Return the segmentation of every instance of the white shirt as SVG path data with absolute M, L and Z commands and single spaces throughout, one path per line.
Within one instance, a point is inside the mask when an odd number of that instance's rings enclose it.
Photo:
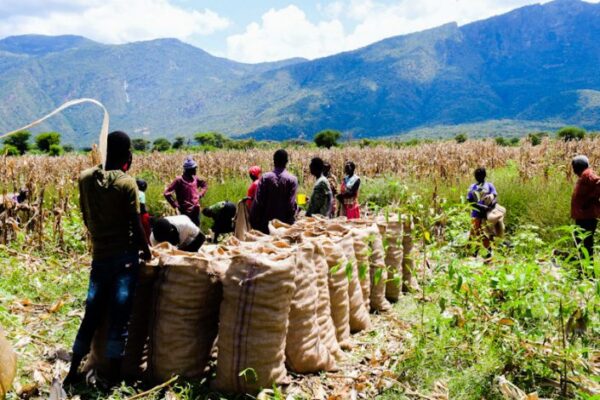
M 185 246 L 189 244 L 197 237 L 201 230 L 192 222 L 190 218 L 184 215 L 178 215 L 174 216 L 164 217 L 174 226 L 175 226 L 179 234 L 179 246 Z M 151 246 L 155 246 L 159 244 L 154 237 L 153 232 L 150 237 Z

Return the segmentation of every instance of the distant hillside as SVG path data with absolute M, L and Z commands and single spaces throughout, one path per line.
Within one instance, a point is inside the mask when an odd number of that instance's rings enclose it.
M 408 132 L 429 132 L 433 127 L 514 120 L 526 127 L 558 126 L 568 123 L 595 129 L 600 128 L 600 5 L 574 0 L 558 0 L 547 4 L 524 7 L 503 15 L 460 27 L 452 24 L 414 34 L 390 38 L 358 50 L 312 61 L 300 59 L 252 65 L 215 57 L 199 49 L 176 40 L 168 39 L 119 45 L 104 45 L 76 36 L 45 37 L 32 35 L 0 39 L 0 130 L 8 130 L 30 121 L 69 99 L 80 97 L 95 97 L 107 105 L 111 114 L 111 126 L 149 137 L 172 136 L 207 130 L 218 130 L 230 135 L 274 139 L 309 137 L 322 128 L 336 128 L 357 137 L 386 136 Z M 101 117 L 98 110 L 82 107 L 55 118 L 42 128 L 64 131 L 67 141 L 89 144 L 96 136 Z

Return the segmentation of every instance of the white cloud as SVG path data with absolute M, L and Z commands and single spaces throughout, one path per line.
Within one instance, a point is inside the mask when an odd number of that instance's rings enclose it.
M 344 29 L 342 23 L 336 19 L 318 22 L 314 24 L 308 20 L 305 13 L 294 4 L 278 10 L 272 9 L 263 15 L 260 23 L 253 23 L 247 26 L 244 33 L 227 37 L 227 56 L 233 59 L 248 62 L 256 62 L 295 57 L 303 57 L 314 58 L 326 54 L 331 54 L 340 50 L 340 41 L 344 41 Z
M 227 39 L 227 56 L 236 60 L 249 62 L 270 61 L 293 57 L 317 58 L 344 51 L 352 50 L 392 36 L 415 32 L 451 22 L 466 23 L 504 13 L 521 6 L 538 2 L 534 0 L 401 0 L 385 3 L 381 0 L 333 0 L 325 4 L 319 4 L 317 8 L 322 14 L 322 20 L 315 22 L 308 20 L 305 13 L 297 6 L 291 5 L 279 10 L 272 9 L 263 15 L 260 22 L 255 22 L 247 26 L 245 32 L 231 36 Z
M 36 33 L 49 35 L 68 34 L 76 34 L 107 43 L 119 43 L 168 37 L 186 39 L 194 35 L 207 35 L 226 28 L 231 24 L 229 20 L 208 9 L 199 10 L 187 10 L 174 6 L 167 0 L 84 0 L 2 0 L 3 5 L 0 9 L 0 37 L 12 35 Z M 9 7 L 4 5 L 4 1 L 15 3 L 12 14 L 8 15 L 4 13 Z

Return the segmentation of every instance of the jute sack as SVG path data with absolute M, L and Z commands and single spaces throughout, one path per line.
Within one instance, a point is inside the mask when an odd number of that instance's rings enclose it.
M 386 231 L 385 235 L 386 251 L 385 263 L 387 267 L 388 275 L 386 285 L 386 298 L 390 301 L 394 302 L 398 301 L 401 292 L 403 251 L 402 242 L 403 239 L 402 234 L 403 231 L 401 222 L 397 221 L 386 222 Z
M 294 278 L 295 264 L 291 251 L 287 250 L 276 254 L 251 253 L 234 255 L 223 279 L 223 299 L 220 311 L 217 369 L 213 387 L 217 390 L 230 393 L 254 393 L 263 388 L 269 388 L 276 384 L 285 383 L 287 372 L 285 366 L 285 350 L 291 301 L 295 290 Z
M 0 325 L 0 399 L 3 399 L 11 388 L 17 369 L 17 356 L 10 345 L 4 334 L 2 327 Z
M 334 357 L 321 339 L 318 318 L 319 293 L 317 287 L 317 274 L 313 258 L 315 247 L 311 243 L 307 242 L 298 246 L 295 252 L 296 266 L 294 283 L 296 287 L 291 303 L 289 318 L 289 324 L 285 347 L 286 364 L 290 370 L 299 373 L 311 373 L 334 370 L 336 366 Z
M 154 381 L 162 382 L 176 375 L 186 378 L 196 378 L 203 375 L 217 334 L 219 306 L 222 293 L 221 285 L 217 281 L 215 272 L 210 269 L 210 259 L 201 254 L 186 253 L 174 250 L 160 255 L 160 270 L 155 292 L 154 311 L 151 326 L 150 367 Z
M 351 349 L 349 316 L 350 314 L 349 287 L 349 281 L 346 275 L 346 267 L 348 261 L 340 247 L 327 237 L 323 237 L 320 242 L 325 255 L 329 270 L 328 283 L 330 297 L 331 315 L 335 328 L 337 341 L 342 349 Z
M 370 249 L 369 266 L 371 285 L 370 299 L 371 311 L 376 311 L 383 312 L 388 311 L 392 308 L 385 296 L 386 286 L 388 277 L 385 259 L 385 252 L 382 235 L 385 233 L 385 227 L 379 225 L 373 224 L 368 228 Z
M 346 273 L 349 285 L 348 287 L 349 295 L 350 329 L 352 333 L 370 329 L 371 325 L 368 308 L 364 301 L 363 294 L 359 278 L 359 272 L 357 264 L 357 259 L 354 252 L 354 240 L 352 232 L 349 233 L 338 239 L 336 242 L 342 250 L 341 255 L 342 257 L 346 256 L 346 264 L 344 268 Z
M 243 201 L 238 202 L 235 219 L 234 232 L 235 237 L 240 240 L 244 240 L 246 233 L 252 229 L 250 223 L 249 210 L 245 200 L 241 200 Z
M 370 310 L 370 297 L 371 289 L 369 253 L 370 253 L 369 242 L 369 232 L 363 227 L 355 227 L 351 230 L 353 237 L 354 250 L 358 271 L 358 275 L 363 297 L 364 303 L 367 310 Z
M 317 240 L 311 241 L 315 247 L 313 255 L 313 260 L 317 275 L 317 285 L 319 296 L 318 296 L 317 319 L 321 340 L 325 345 L 329 351 L 336 359 L 340 360 L 343 354 L 336 337 L 336 330 L 331 311 L 331 299 L 329 289 L 329 269 L 326 256 L 322 246 Z
M 412 292 L 419 289 L 419 285 L 413 277 L 414 266 L 415 267 L 413 250 L 414 246 L 413 235 L 414 224 L 411 216 L 406 216 L 402 215 L 403 225 L 403 238 L 402 243 L 403 249 L 402 272 L 402 289 L 403 293 Z
M 129 382 L 144 379 L 147 368 L 149 339 L 149 325 L 151 317 L 151 306 L 153 302 L 153 289 L 157 273 L 157 264 L 140 264 L 138 276 L 128 327 L 128 334 L 121 369 L 122 378 Z M 110 367 L 105 354 L 109 325 L 108 310 L 106 306 L 93 339 L 90 352 L 82 371 L 94 370 L 101 375 L 107 376 Z

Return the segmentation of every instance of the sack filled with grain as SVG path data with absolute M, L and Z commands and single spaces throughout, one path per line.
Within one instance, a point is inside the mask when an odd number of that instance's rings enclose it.
M 282 250 L 278 253 L 267 254 L 255 251 L 234 255 L 223 279 L 223 299 L 220 310 L 217 369 L 213 385 L 216 390 L 231 393 L 255 393 L 261 389 L 284 383 L 286 379 L 285 355 L 286 339 L 291 302 L 295 289 L 294 277 L 295 269 L 295 259 L 291 250 Z
M 400 297 L 402 281 L 402 269 L 403 249 L 402 244 L 403 236 L 402 221 L 391 221 L 391 220 L 385 223 L 386 229 L 385 234 L 386 250 L 385 263 L 387 267 L 388 275 L 386 285 L 386 297 L 389 301 L 396 302 Z
M 403 224 L 403 238 L 402 243 L 403 249 L 402 272 L 402 290 L 404 293 L 413 292 L 420 289 L 418 283 L 413 276 L 413 272 L 415 268 L 414 251 L 414 243 L 413 236 L 414 224 L 411 216 L 402 216 Z
M 336 237 L 335 242 L 341 251 L 338 258 L 346 263 L 343 267 L 348 281 L 349 303 L 349 320 L 351 332 L 357 332 L 370 329 L 371 325 L 368 306 L 365 303 L 361 286 L 360 275 L 354 250 L 354 240 L 352 232 L 349 232 L 341 237 Z M 368 276 L 364 279 L 369 280 Z
M 357 263 L 358 275 L 366 310 L 370 310 L 371 279 L 370 278 L 370 263 L 369 259 L 370 255 L 369 236 L 369 232 L 363 227 L 354 226 L 351 230 L 351 235 L 352 233 L 355 258 Z
M 154 285 L 157 274 L 157 263 L 140 265 L 133 303 L 127 330 L 128 334 L 121 369 L 122 378 L 129 382 L 145 379 L 148 363 L 149 327 L 152 311 Z M 93 370 L 102 376 L 108 375 L 110 366 L 105 354 L 109 324 L 109 318 L 108 309 L 105 309 L 91 345 L 91 349 L 83 369 L 85 371 Z
M 388 276 L 385 258 L 385 252 L 382 234 L 385 234 L 385 227 L 382 225 L 372 224 L 366 229 L 370 236 L 368 241 L 370 247 L 369 266 L 371 290 L 370 295 L 370 310 L 381 312 L 390 311 L 391 305 L 385 297 L 386 287 Z
M 12 386 L 12 383 L 16 375 L 17 367 L 17 356 L 6 338 L 2 327 L 0 327 L 0 399 L 3 399 Z
M 335 359 L 321 338 L 318 320 L 319 293 L 317 286 L 318 277 L 313 259 L 315 248 L 309 241 L 298 246 L 295 252 L 295 284 L 296 288 L 291 303 L 285 352 L 286 358 L 286 364 L 290 370 L 299 373 L 313 373 L 321 371 L 329 371 L 336 368 Z
M 154 381 L 162 382 L 176 375 L 186 378 L 197 378 L 203 375 L 217 334 L 218 324 L 219 306 L 222 294 L 222 289 L 211 266 L 211 259 L 203 254 L 186 253 L 174 250 L 160 254 L 160 270 L 155 292 L 154 307 L 150 336 L 150 367 Z

